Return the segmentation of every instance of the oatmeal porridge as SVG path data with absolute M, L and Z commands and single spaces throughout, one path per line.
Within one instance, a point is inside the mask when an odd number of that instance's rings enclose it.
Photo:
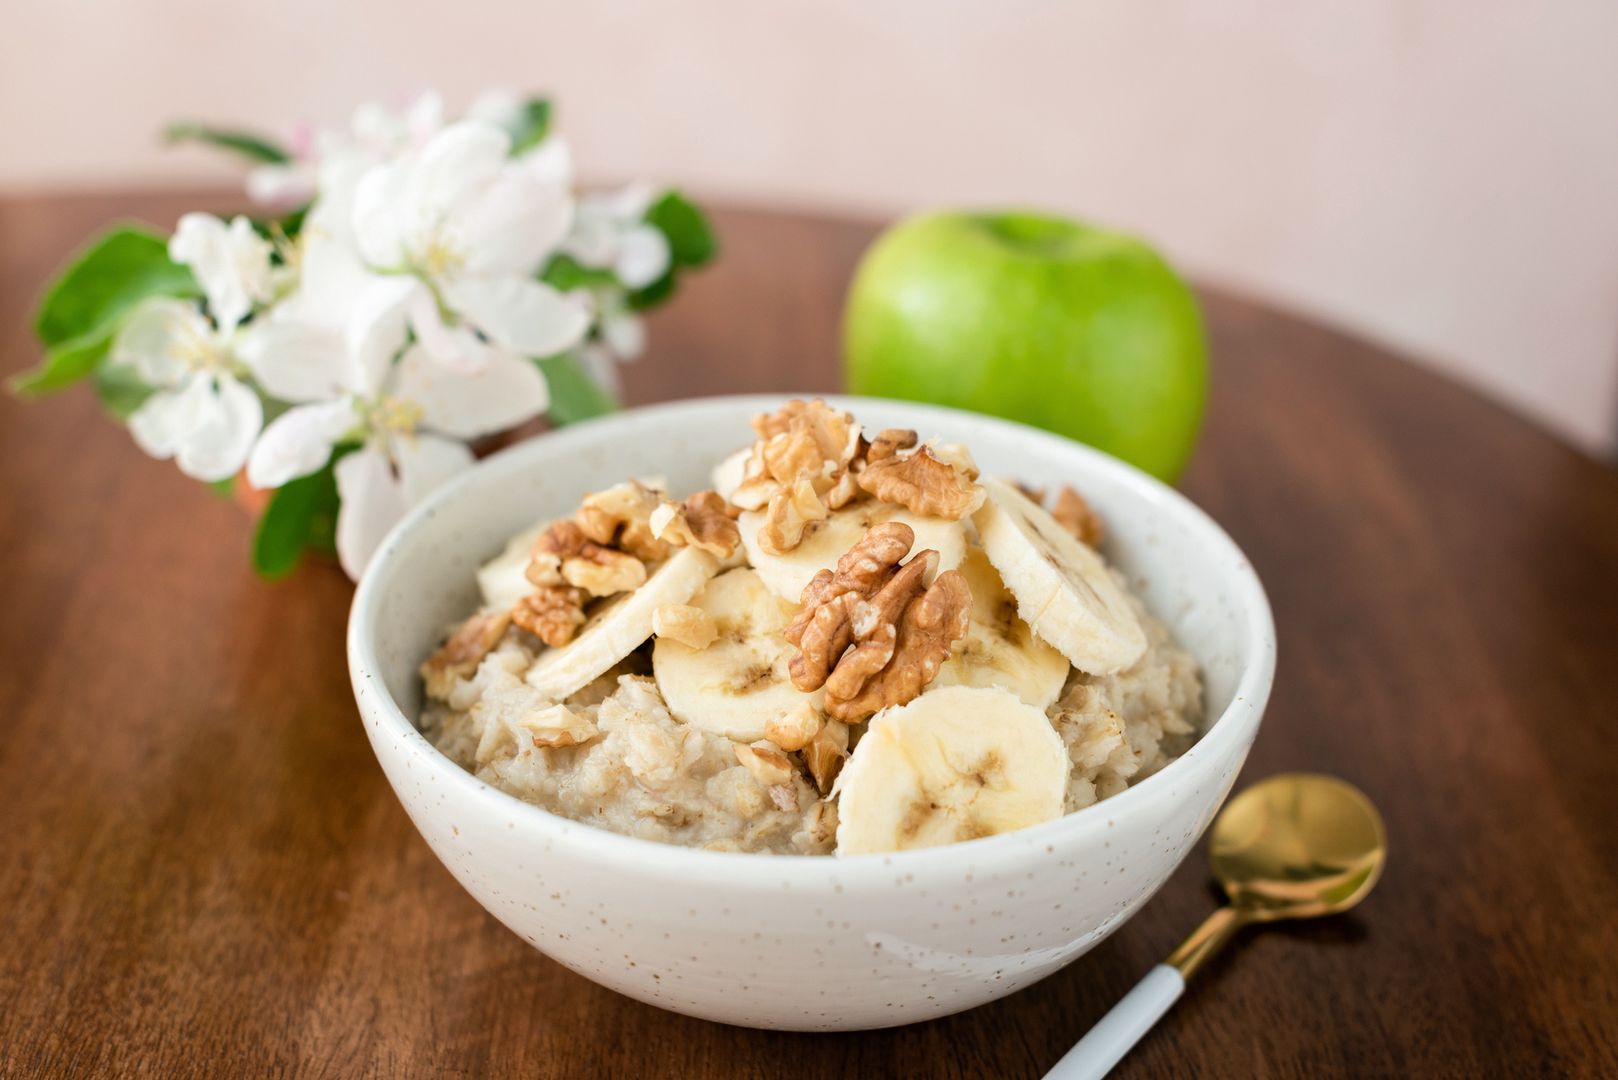
M 1098 552 L 1105 524 L 1071 487 L 1051 496 L 980 475 L 967 449 L 902 430 L 863 431 L 853 418 L 820 402 L 795 401 L 755 420 L 756 442 L 715 466 L 712 489 L 675 500 L 656 482 L 631 480 L 587 497 L 571 517 L 535 525 L 478 572 L 483 607 L 454 629 L 421 668 L 428 700 L 420 726 L 442 752 L 489 784 L 560 815 L 647 840 L 722 850 L 786 854 L 853 854 L 927 846 L 1010 831 L 1086 807 L 1161 769 L 1196 740 L 1203 710 L 1198 666 Z

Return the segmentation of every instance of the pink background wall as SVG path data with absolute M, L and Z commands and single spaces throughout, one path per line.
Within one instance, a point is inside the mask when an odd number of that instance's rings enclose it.
M 186 116 L 279 127 L 299 119 L 340 121 L 353 101 L 432 83 L 461 105 L 485 85 L 552 90 L 587 176 L 673 178 L 706 195 L 889 215 L 933 203 L 1030 203 L 1121 224 L 1153 237 L 1194 273 L 1268 295 L 1389 342 L 1508 401 L 1593 450 L 1612 451 L 1618 426 L 1618 4 L 1589 0 L 1533 4 L 1443 0 L 1366 0 L 1353 4 L 1136 2 L 1103 5 L 1032 0 L 721 0 L 497 3 L 492 0 L 293 0 L 248 6 L 209 0 L 10 0 L 0 44 L 0 188 L 33 190 L 207 180 L 226 171 L 200 151 L 163 151 L 153 137 L 165 119 Z

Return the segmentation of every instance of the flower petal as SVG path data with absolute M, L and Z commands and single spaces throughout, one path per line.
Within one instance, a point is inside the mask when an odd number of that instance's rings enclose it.
M 110 361 L 133 367 L 142 380 L 154 387 L 171 387 L 183 382 L 191 370 L 180 356 L 181 350 L 208 342 L 213 336 L 212 328 L 191 303 L 167 298 L 154 298 L 138 304 L 120 328 L 111 348 Z
M 402 268 L 406 261 L 413 208 L 407 204 L 407 194 L 413 181 L 408 162 L 402 160 L 367 168 L 352 186 L 351 224 L 354 239 L 361 257 L 373 268 L 390 270 Z
M 327 462 L 336 443 L 356 427 L 360 419 L 350 399 L 293 407 L 266 426 L 253 449 L 247 463 L 247 479 L 252 486 L 263 489 L 276 488 L 296 478 L 315 472 Z
M 573 166 L 570 147 L 561 136 L 550 135 L 533 149 L 519 158 L 518 163 L 528 172 L 551 186 L 571 190 L 573 186 Z
M 189 213 L 181 218 L 169 244 L 170 259 L 190 267 L 207 298 L 209 311 L 217 325 L 223 329 L 233 328 L 247 316 L 256 300 L 267 299 L 270 293 L 270 245 L 254 231 L 247 218 L 238 215 L 228 226 L 216 216 L 203 213 Z
M 292 402 L 324 401 L 346 390 L 345 374 L 350 360 L 347 342 L 339 331 L 314 323 L 288 318 L 275 318 L 261 322 L 257 320 L 243 331 L 237 343 L 236 352 L 268 394 L 283 401 Z
M 262 408 L 256 395 L 232 377 L 192 376 L 181 388 L 152 395 L 129 419 L 130 432 L 141 449 L 156 458 L 174 457 L 182 473 L 209 482 L 227 478 L 242 468 L 262 423 Z
M 431 360 L 422 349 L 414 348 L 406 352 L 398 365 L 395 392 L 401 398 L 418 403 L 424 409 L 423 424 L 433 430 L 465 440 L 506 430 L 543 413 L 549 402 L 545 379 L 534 362 L 507 354 L 495 354 L 479 372 L 464 374 L 451 371 Z
M 622 360 L 632 360 L 638 358 L 644 350 L 645 340 L 644 326 L 640 317 L 626 309 L 604 314 L 600 327 L 602 340 L 616 357 Z
M 228 478 L 242 469 L 262 426 L 262 406 L 257 394 L 230 376 L 218 376 L 212 389 L 211 402 L 204 414 L 205 420 L 176 454 L 176 462 L 181 471 L 200 480 L 211 482 Z M 195 379 L 194 383 L 208 384 L 206 379 Z
M 433 361 L 452 371 L 465 374 L 481 370 L 498 354 L 498 350 L 482 340 L 465 324 L 452 325 L 445 322 L 435 300 L 424 288 L 411 298 L 409 305 L 409 323 L 421 347 Z
M 476 200 L 465 205 L 450 223 L 466 253 L 466 270 L 475 274 L 533 276 L 568 233 L 573 221 L 574 206 L 571 193 L 564 187 L 547 182 L 518 164 L 507 164 Z
M 379 449 L 367 447 L 342 457 L 334 468 L 340 503 L 336 527 L 336 544 L 340 563 L 351 579 L 358 579 L 388 531 L 403 515 L 407 506 L 402 486 L 394 476 L 389 461 Z
M 474 457 L 470 450 L 461 443 L 423 433 L 398 440 L 394 447 L 400 481 L 407 507 L 416 504 L 451 477 L 473 464 Z
M 522 355 L 541 357 L 556 354 L 576 345 L 588 329 L 590 318 L 586 310 L 551 287 L 535 280 L 512 276 L 460 279 L 446 285 L 444 292 L 449 305 L 469 320 L 492 341 Z
M 642 224 L 628 228 L 619 237 L 619 247 L 615 264 L 615 272 L 624 286 L 632 290 L 644 288 L 661 278 L 670 267 L 671 253 L 666 236 L 654 227 Z
M 432 214 L 427 220 L 437 221 L 454 212 L 464 201 L 479 197 L 496 178 L 507 161 L 511 137 L 498 127 L 488 123 L 464 120 L 442 128 L 423 146 L 414 162 L 411 191 L 414 211 Z

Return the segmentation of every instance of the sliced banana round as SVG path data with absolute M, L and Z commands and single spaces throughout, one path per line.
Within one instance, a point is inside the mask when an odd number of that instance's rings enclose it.
M 711 471 L 710 482 L 713 489 L 726 499 L 740 486 L 744 478 L 747 464 L 752 452 L 751 447 L 744 447 L 721 460 Z
M 956 642 L 951 656 L 940 668 L 932 686 L 996 687 L 1009 691 L 1026 703 L 1043 710 L 1058 699 L 1072 667 L 1066 657 L 1033 634 L 1027 623 L 1018 615 L 1016 599 L 1009 593 L 981 547 L 971 546 L 958 569 L 966 580 L 972 595 L 969 629 L 965 637 Z
M 719 563 L 712 555 L 695 547 L 679 548 L 636 589 L 609 599 L 593 612 L 569 644 L 544 650 L 526 672 L 526 683 L 546 697 L 558 701 L 579 690 L 619 662 L 652 636 L 654 613 L 661 606 L 686 604 L 718 570 Z
M 1080 671 L 1097 675 L 1111 674 L 1133 665 L 1147 649 L 1147 639 L 1127 595 L 1115 581 L 1101 556 L 1061 527 L 1049 513 L 1004 481 L 982 480 L 988 498 L 973 517 L 986 555 L 1017 602 L 1018 613 L 1038 636 L 1062 652 Z
M 766 725 L 781 714 L 809 703 L 819 710 L 824 692 L 804 693 L 792 685 L 788 668 L 795 650 L 781 634 L 797 609 L 772 592 L 753 569 L 736 568 L 711 579 L 689 602 L 713 618 L 719 635 L 705 649 L 694 649 L 671 638 L 658 637 L 653 650 L 654 677 L 672 714 L 689 725 L 747 743 L 765 738 Z
M 482 565 L 475 574 L 485 607 L 506 610 L 533 591 L 534 586 L 527 579 L 525 573 L 530 561 L 533 543 L 551 522 L 547 520 L 538 522 L 512 537 L 501 553 Z
M 737 520 L 748 561 L 771 590 L 781 597 L 798 604 L 805 587 L 821 569 L 834 570 L 839 558 L 864 536 L 871 526 L 888 521 L 900 521 L 910 526 L 916 535 L 911 554 L 932 548 L 940 553 L 939 572 L 956 568 L 965 556 L 967 541 L 967 522 L 921 515 L 889 504 L 870 499 L 830 513 L 826 519 L 812 524 L 797 548 L 783 554 L 773 554 L 762 549 L 757 536 L 765 521 L 765 511 L 744 511 Z
M 1061 739 L 1042 711 L 1001 689 L 956 686 L 928 691 L 907 704 L 876 714 L 835 783 L 839 801 L 836 854 L 849 855 L 935 846 L 1003 833 L 1053 819 L 1062 813 L 1069 761 Z

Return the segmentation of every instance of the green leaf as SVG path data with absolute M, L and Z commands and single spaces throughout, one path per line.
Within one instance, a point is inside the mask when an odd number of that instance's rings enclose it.
M 541 272 L 541 280 L 561 291 L 600 286 L 617 286 L 617 277 L 611 269 L 593 268 L 585 266 L 568 254 L 556 254 Z
M 707 217 L 698 207 L 676 190 L 669 190 L 647 212 L 646 221 L 663 232 L 669 243 L 673 263 L 680 268 L 701 266 L 711 261 L 719 251 L 717 238 Z
M 523 101 L 516 117 L 507 127 L 511 138 L 511 156 L 518 156 L 532 149 L 541 143 L 549 132 L 552 118 L 552 104 L 547 98 L 535 97 Z
M 671 266 L 663 276 L 649 285 L 630 294 L 630 305 L 638 310 L 653 307 L 664 302 L 673 295 L 682 271 L 707 264 L 716 257 L 719 247 L 717 237 L 706 215 L 678 191 L 669 190 L 648 210 L 645 220 L 663 233 L 670 246 Z
M 230 151 L 252 162 L 262 164 L 284 164 L 291 160 L 290 153 L 268 138 L 244 131 L 214 127 L 197 123 L 176 123 L 166 128 L 165 137 L 169 143 L 195 142 Z
M 35 317 L 35 331 L 45 346 L 53 348 L 75 339 L 91 340 L 98 333 L 110 334 L 116 323 L 139 301 L 155 296 L 194 297 L 200 291 L 189 269 L 169 260 L 165 239 L 139 226 L 122 226 L 110 232 L 76 258 L 48 290 Z
M 156 390 L 145 384 L 130 366 L 119 364 L 105 364 L 95 369 L 93 376 L 95 391 L 104 408 L 120 422 L 126 421 Z
M 30 396 L 41 396 L 63 388 L 93 373 L 109 350 L 113 335 L 109 327 L 67 341 L 49 350 L 41 364 L 33 369 L 13 377 L 10 384 L 15 393 Z
M 235 480 L 234 476 L 215 481 L 206 482 L 206 486 L 218 497 L 228 499 L 233 498 Z
M 549 417 L 558 427 L 617 411 L 621 407 L 613 395 L 596 383 L 589 375 L 576 354 L 564 353 L 537 361 L 547 381 L 550 395 Z
M 255 570 L 263 577 L 273 579 L 284 577 L 296 568 L 305 549 L 310 546 L 330 545 L 334 531 L 338 497 L 333 466 L 339 455 L 334 455 L 332 461 L 315 473 L 292 480 L 274 491 L 258 524 L 253 543 L 252 560 Z

